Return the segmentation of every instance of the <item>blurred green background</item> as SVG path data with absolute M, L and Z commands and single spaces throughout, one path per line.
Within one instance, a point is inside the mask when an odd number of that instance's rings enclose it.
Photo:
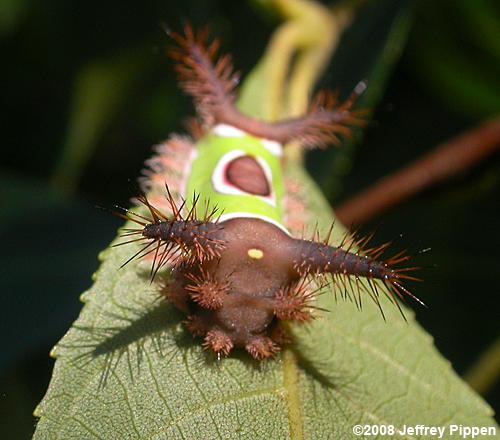
M 127 205 L 136 191 L 135 182 L 153 146 L 173 132 L 183 132 L 183 120 L 194 112 L 190 100 L 179 92 L 165 51 L 168 41 L 160 24 L 178 28 L 186 18 L 196 26 L 207 24 L 222 38 L 224 51 L 233 52 L 236 68 L 247 74 L 259 58 L 277 22 L 262 0 L 254 2 L 175 0 L 141 3 L 132 1 L 0 0 L 0 42 L 3 59 L 0 73 L 4 114 L 0 121 L 3 137 L 0 184 L 3 207 L 0 211 L 2 308 L 0 340 L 0 439 L 30 438 L 36 420 L 30 414 L 46 390 L 53 363 L 47 353 L 77 316 L 80 308 L 79 294 L 91 285 L 91 275 L 98 265 L 96 256 L 113 238 L 121 222 L 94 206 Z M 441 142 L 500 113 L 500 4 L 494 0 L 380 0 L 362 2 L 353 25 L 347 30 L 319 86 L 339 90 L 344 97 L 360 79 L 369 78 L 370 86 L 364 105 L 374 109 L 373 120 L 357 143 L 308 155 L 307 166 L 334 206 L 428 151 Z M 424 273 L 425 283 L 413 289 L 430 307 L 415 308 L 420 322 L 435 338 L 436 345 L 462 375 L 499 336 L 498 266 L 500 198 L 500 158 L 498 154 L 485 163 L 393 209 L 366 226 L 366 231 L 378 227 L 378 242 L 405 234 L 398 244 L 411 249 L 433 248 L 431 252 L 419 257 L 418 263 L 437 267 Z M 498 383 L 487 390 L 484 397 L 496 408 L 500 401 Z

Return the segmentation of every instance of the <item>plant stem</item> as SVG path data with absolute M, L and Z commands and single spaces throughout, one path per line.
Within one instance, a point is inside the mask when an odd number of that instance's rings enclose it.
M 360 225 L 370 220 L 396 205 L 406 200 L 428 188 L 470 168 L 495 152 L 500 148 L 500 116 L 453 138 L 439 146 L 434 150 L 400 170 L 383 178 L 370 187 L 339 206 L 335 210 L 337 216 L 343 224 L 353 224 Z
M 306 112 L 312 88 L 324 69 L 338 43 L 340 36 L 351 21 L 356 5 L 350 2 L 331 10 L 317 2 L 304 0 L 272 0 L 269 4 L 275 8 L 285 21 L 276 29 L 260 62 L 245 82 L 239 101 L 239 106 L 245 113 L 271 121 L 293 116 L 298 116 Z M 286 157 L 290 160 L 302 160 L 302 150 L 299 145 L 288 145 Z
M 481 354 L 479 358 L 464 376 L 465 381 L 476 391 L 483 395 L 495 385 L 500 375 L 500 337 Z

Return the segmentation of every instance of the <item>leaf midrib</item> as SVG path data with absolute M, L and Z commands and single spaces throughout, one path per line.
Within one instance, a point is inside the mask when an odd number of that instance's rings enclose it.
M 293 440 L 303 440 L 304 436 L 303 427 L 302 409 L 299 385 L 299 374 L 296 356 L 290 349 L 285 349 L 282 356 L 283 376 L 283 384 L 286 391 L 288 411 L 287 415 L 289 420 L 290 438 Z

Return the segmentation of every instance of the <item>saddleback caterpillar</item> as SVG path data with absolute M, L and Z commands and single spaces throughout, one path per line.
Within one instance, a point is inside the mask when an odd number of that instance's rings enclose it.
M 274 356 L 287 339 L 280 322 L 285 321 L 304 323 L 312 320 L 317 291 L 310 279 L 329 280 L 333 286 L 352 286 L 361 301 L 361 292 L 371 297 L 380 308 L 379 296 L 383 291 L 397 307 L 405 295 L 416 299 L 401 282 L 416 279 L 409 275 L 415 268 L 398 266 L 409 259 L 403 252 L 385 260 L 380 258 L 389 245 L 367 248 L 370 237 L 359 239 L 346 235 L 342 242 L 333 247 L 328 236 L 325 240 L 296 238 L 291 234 L 292 226 L 287 220 L 286 200 L 292 190 L 282 175 L 283 146 L 293 141 L 307 148 L 320 147 L 340 143 L 340 138 L 348 136 L 352 127 L 363 124 L 362 112 L 352 110 L 357 97 L 365 87 L 362 82 L 345 102 L 339 102 L 333 93 L 320 93 L 305 116 L 271 123 L 245 116 L 235 105 L 235 90 L 238 80 L 228 55 L 217 56 L 219 41 L 209 42 L 205 31 L 196 33 L 187 25 L 183 35 L 169 33 L 177 46 L 171 53 L 182 89 L 193 98 L 199 119 L 193 124 L 196 142 L 184 137 L 174 137 L 159 148 L 157 155 L 150 160 L 146 177 L 148 197 L 141 195 L 137 199 L 147 210 L 148 214 L 141 214 L 121 208 L 118 215 L 137 224 L 138 228 L 126 229 L 123 235 L 133 238 L 125 243 L 144 242 L 143 247 L 126 262 L 143 257 L 152 260 L 151 276 L 161 285 L 163 295 L 176 307 L 188 315 L 184 325 L 194 336 L 202 338 L 204 347 L 219 355 L 228 355 L 234 347 L 241 347 L 258 360 Z M 170 267 L 169 273 L 158 272 L 165 267 Z

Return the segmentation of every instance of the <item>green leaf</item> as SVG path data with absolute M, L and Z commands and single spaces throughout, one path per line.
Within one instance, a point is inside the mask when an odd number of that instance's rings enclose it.
M 264 85 L 267 84 L 266 77 L 266 69 L 265 60 L 261 60 L 247 76 L 240 90 L 237 105 L 240 110 L 244 110 L 247 115 L 265 120 L 270 120 L 270 114 L 266 112 L 267 108 L 264 104 L 265 100 L 270 93 Z
M 436 2 L 422 9 L 411 39 L 411 49 L 412 66 L 425 85 L 451 109 L 466 116 L 481 119 L 493 117 L 500 112 L 500 93 L 498 40 L 500 42 L 500 33 L 497 24 L 494 37 L 491 22 L 499 21 L 494 8 L 486 2 L 457 2 L 447 2 L 443 4 Z M 449 20 L 450 6 L 452 7 L 454 19 Z M 492 43 L 496 37 L 496 44 Z M 472 8 L 476 13 L 471 13 Z M 473 27 L 475 32 L 470 32 Z M 455 6 L 459 6 L 455 11 Z
M 74 191 L 87 164 L 95 150 L 102 135 L 109 125 L 113 121 L 137 80 L 147 67 L 147 60 L 132 51 L 128 53 L 121 54 L 110 60 L 93 62 L 81 68 L 76 78 L 67 132 L 61 155 L 52 175 L 52 186 L 69 193 Z
M 490 71 L 477 63 L 475 64 L 454 47 L 439 43 L 429 37 L 425 37 L 426 42 L 422 40 L 415 44 L 421 44 L 419 52 L 415 57 L 416 61 L 416 69 L 432 90 L 442 98 L 449 107 L 465 115 L 483 119 L 495 116 L 500 110 L 500 82 L 494 72 L 490 75 Z M 481 78 L 480 82 L 476 78 Z
M 397 426 L 422 424 L 433 426 L 460 424 L 467 426 L 494 426 L 491 409 L 460 380 L 433 346 L 432 340 L 415 322 L 411 313 L 407 325 L 388 301 L 383 301 L 387 322 L 383 321 L 375 305 L 366 300 L 361 312 L 350 302 L 335 302 L 329 292 L 319 296 L 318 305 L 329 310 L 311 324 L 291 327 L 294 343 L 278 359 L 259 364 L 252 361 L 244 353 L 214 362 L 182 327 L 180 314 L 159 298 L 157 284 L 150 284 L 144 263 L 134 261 L 120 270 L 120 266 L 134 251 L 129 245 L 107 249 L 101 256 L 102 265 L 95 277 L 95 285 L 81 297 L 85 304 L 81 315 L 52 353 L 57 358 L 53 377 L 46 396 L 35 412 L 40 418 L 34 438 L 94 439 L 259 438 L 357 438 L 351 431 L 354 424 L 391 424 Z M 303 192 L 308 195 L 310 218 L 318 219 L 323 229 L 332 221 L 326 202 L 304 171 L 291 163 L 287 172 L 301 183 Z M 416 438 L 395 434 L 392 438 Z

